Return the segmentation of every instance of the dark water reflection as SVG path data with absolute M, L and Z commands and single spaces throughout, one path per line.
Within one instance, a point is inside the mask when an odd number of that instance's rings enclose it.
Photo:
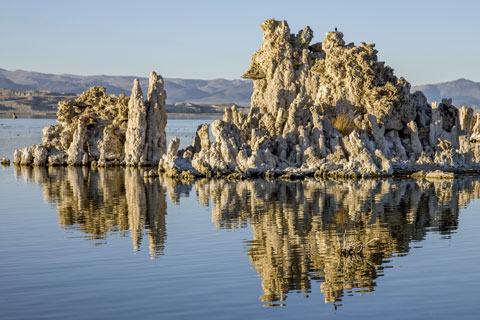
M 141 172 L 132 168 L 123 169 L 119 168 L 104 170 L 91 170 L 87 168 L 69 167 L 32 168 L 14 166 L 16 176 L 30 182 L 34 182 L 42 185 L 45 200 L 56 205 L 58 209 L 58 220 L 61 228 L 79 230 L 87 235 L 86 240 L 105 240 L 111 232 L 118 232 L 126 237 L 128 230 L 132 240 L 133 250 L 138 250 L 145 234 L 148 238 L 151 257 L 155 258 L 163 253 L 166 234 L 166 225 L 165 221 L 166 209 L 166 188 L 160 183 L 146 183 Z M 95 241 L 94 244 L 102 244 L 102 241 Z
M 392 258 L 404 256 L 432 230 L 447 237 L 457 229 L 459 210 L 480 195 L 480 184 L 478 180 L 465 178 L 452 181 L 374 180 L 351 182 L 320 182 L 312 180 L 300 182 L 272 181 L 257 180 L 253 181 L 230 182 L 223 180 L 200 180 L 190 183 L 183 183 L 164 178 L 145 179 L 140 169 L 124 169 L 92 170 L 84 168 L 35 168 L 15 167 L 16 177 L 42 185 L 44 198 L 58 207 L 58 219 L 61 227 L 78 230 L 87 235 L 87 239 L 102 241 L 113 234 L 130 235 L 134 250 L 138 249 L 143 237 L 147 236 L 152 259 L 163 253 L 167 235 L 166 218 L 168 197 L 173 204 L 179 203 L 182 196 L 189 197 L 194 192 L 201 205 L 211 207 L 212 220 L 216 227 L 230 229 L 250 227 L 254 236 L 245 245 L 251 264 L 260 275 L 263 292 L 261 299 L 267 305 L 281 305 L 289 293 L 300 293 L 307 297 L 314 283 L 319 281 L 326 302 L 334 302 L 338 305 L 344 295 L 356 295 L 375 290 L 376 282 Z M 345 248 L 364 246 L 361 252 L 346 252 Z

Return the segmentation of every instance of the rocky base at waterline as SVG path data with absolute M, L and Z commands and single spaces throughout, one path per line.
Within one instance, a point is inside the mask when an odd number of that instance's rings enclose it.
M 387 176 L 399 172 L 412 172 L 420 170 L 454 170 L 458 172 L 480 167 L 480 114 L 474 115 L 473 109 L 465 107 L 458 109 L 448 99 L 430 106 L 422 92 L 410 93 L 410 85 L 404 78 L 395 76 L 392 69 L 378 60 L 374 44 L 345 44 L 342 32 L 327 32 L 324 42 L 312 44 L 313 32 L 309 27 L 291 35 L 287 22 L 270 19 L 265 21 L 262 26 L 264 43 L 252 57 L 250 69 L 242 77 L 254 80 L 252 107 L 247 115 L 233 108 L 227 109 L 222 120 L 214 121 L 210 127 L 215 141 L 209 141 L 208 125 L 200 126 L 191 146 L 178 151 L 178 141 L 172 140 L 167 153 L 160 162 L 160 169 L 166 171 L 168 175 L 177 177 L 221 175 L 237 178 L 248 176 L 281 176 L 291 178 L 314 174 L 319 177 L 364 177 Z
M 86 91 L 74 100 L 60 101 L 57 116 L 58 124 L 45 127 L 43 131 L 42 144 L 15 150 L 13 164 L 44 166 L 42 165 L 68 165 L 105 166 L 119 165 L 138 166 L 157 165 L 166 148 L 166 141 L 165 128 L 167 120 L 165 108 L 166 93 L 164 89 L 163 78 L 152 72 L 149 79 L 148 95 L 145 101 L 138 80 L 134 81 L 131 97 L 123 95 L 116 97 L 108 95 L 103 87 L 93 87 Z

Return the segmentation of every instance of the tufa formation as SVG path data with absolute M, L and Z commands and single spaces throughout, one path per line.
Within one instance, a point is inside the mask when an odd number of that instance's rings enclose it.
M 149 79 L 148 95 L 145 101 L 138 80 L 134 80 L 131 97 L 121 94 L 118 98 L 107 94 L 104 87 L 92 87 L 79 96 L 76 100 L 67 100 L 59 103 L 57 115 L 57 125 L 48 126 L 44 128 L 43 133 L 42 144 L 16 150 L 14 154 L 14 164 L 43 166 L 47 165 L 80 165 L 105 167 L 116 165 L 139 166 L 157 165 L 160 159 L 166 150 L 166 140 L 165 129 L 167 118 L 165 107 L 166 94 L 162 77 L 152 72 Z
M 262 25 L 264 43 L 252 57 L 250 67 L 242 78 L 253 79 L 254 87 L 249 114 L 243 114 L 235 108 L 226 109 L 223 119 L 213 122 L 211 126 L 214 141 L 210 143 L 207 124 L 199 128 L 192 145 L 184 150 L 177 150 L 174 145 L 179 143 L 172 140 L 173 146 L 160 162 L 160 168 L 172 176 L 228 175 L 233 178 L 248 176 L 282 176 L 286 178 L 315 174 L 322 177 L 369 177 L 390 175 L 398 171 L 415 171 L 423 169 L 471 168 L 480 162 L 480 115 L 474 116 L 471 108 L 456 109 L 448 99 L 431 106 L 421 92 L 410 93 L 410 85 L 404 78 L 395 76 L 392 69 L 378 60 L 374 44 L 345 44 L 342 32 L 327 32 L 324 42 L 312 44 L 313 31 L 308 27 L 292 35 L 287 22 L 268 19 Z
M 252 58 L 250 67 L 242 77 L 253 80 L 254 87 L 249 114 L 244 114 L 234 106 L 226 109 L 222 119 L 199 127 L 192 144 L 186 148 L 179 150 L 180 139 L 173 138 L 167 150 L 165 130 L 166 122 L 165 100 L 166 96 L 162 78 L 152 72 L 147 97 L 145 102 L 138 81 L 134 81 L 131 98 L 121 95 L 117 98 L 107 95 L 104 88 L 96 87 L 91 88 L 74 101 L 64 101 L 59 104 L 57 125 L 44 128 L 43 144 L 15 151 L 14 164 L 107 166 L 114 165 L 141 166 L 157 166 L 170 177 L 187 178 L 202 176 L 226 176 L 232 180 L 253 176 L 267 177 L 278 176 L 288 179 L 314 175 L 320 178 L 389 176 L 395 173 L 438 170 L 469 171 L 480 169 L 480 114 L 474 115 L 473 109 L 465 107 L 458 109 L 447 98 L 430 106 L 422 92 L 410 93 L 410 85 L 404 78 L 395 76 L 392 69 L 378 60 L 374 44 L 345 44 L 342 32 L 327 32 L 324 42 L 312 44 L 313 31 L 308 27 L 292 35 L 286 22 L 269 19 L 262 24 L 264 42 Z

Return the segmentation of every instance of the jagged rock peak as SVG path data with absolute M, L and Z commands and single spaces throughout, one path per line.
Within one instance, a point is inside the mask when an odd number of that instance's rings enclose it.
M 474 125 L 470 110 L 458 112 L 448 99 L 432 107 L 421 92 L 410 93 L 410 85 L 404 78 L 394 76 L 393 69 L 378 60 L 374 44 L 361 43 L 357 46 L 352 43 L 345 44 L 342 32 L 327 32 L 323 42 L 313 43 L 313 32 L 309 26 L 293 35 L 286 21 L 268 19 L 261 26 L 264 42 L 252 56 L 250 67 L 242 77 L 253 80 L 254 86 L 249 114 L 243 114 L 234 108 L 226 109 L 223 119 L 214 121 L 211 126 L 214 142 L 204 143 L 210 147 L 199 148 L 200 127 L 193 145 L 160 161 L 160 168 L 174 175 L 185 175 L 186 171 L 194 175 L 267 175 L 279 173 L 292 177 L 297 172 L 310 175 L 315 170 L 319 175 L 348 176 L 369 176 L 390 175 L 396 170 L 425 165 L 448 167 L 471 166 L 480 160 L 480 148 L 470 142 L 480 126 Z
M 387 129 L 401 130 L 411 121 L 415 119 L 417 109 L 422 109 L 422 99 L 418 99 L 410 94 L 410 85 L 405 79 L 396 77 L 391 68 L 378 61 L 374 44 L 366 44 L 362 42 L 360 46 L 355 46 L 351 43 L 346 45 L 341 32 L 327 32 L 324 42 L 309 45 L 313 37 L 313 31 L 308 27 L 295 34 L 291 34 L 287 22 L 268 19 L 261 27 L 264 32 L 264 42 L 259 50 L 253 55 L 250 68 L 242 77 L 254 80 L 254 92 L 252 96 L 252 106 L 275 114 L 278 109 L 285 109 L 301 94 L 307 109 L 314 105 L 321 107 L 323 112 L 331 116 L 344 112 L 353 115 L 370 113 L 375 115 L 381 124 L 385 124 Z

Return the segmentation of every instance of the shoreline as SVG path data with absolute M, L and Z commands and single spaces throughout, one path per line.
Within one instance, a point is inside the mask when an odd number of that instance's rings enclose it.
M 12 164 L 2 164 L 3 167 L 26 168 L 54 168 L 83 168 L 95 170 L 109 170 L 133 168 L 142 171 L 144 178 L 158 178 L 161 174 L 173 180 L 182 181 L 192 181 L 204 179 L 223 179 L 229 181 L 256 180 L 273 180 L 278 179 L 286 181 L 302 181 L 310 178 L 320 181 L 342 181 L 373 180 L 393 178 L 393 179 L 442 180 L 453 180 L 458 178 L 473 177 L 480 177 L 480 166 L 465 168 L 442 168 L 434 166 L 418 166 L 410 168 L 405 168 L 395 169 L 391 174 L 361 175 L 351 172 L 336 170 L 331 171 L 321 170 L 271 170 L 264 172 L 253 172 L 255 171 L 225 173 L 215 172 L 205 175 L 196 175 L 188 171 L 177 172 L 159 169 L 159 165 L 132 166 L 116 163 L 109 163 L 102 165 L 95 163 L 91 163 L 87 165 L 44 165 L 24 164 L 12 162 Z
M 198 119 L 219 119 L 223 117 L 223 113 L 167 113 L 167 116 L 172 119 L 189 119 L 193 118 Z M 24 113 L 14 112 L 18 119 L 57 119 L 57 113 L 55 112 Z M 12 112 L 4 112 L 0 111 L 0 119 L 12 119 Z

